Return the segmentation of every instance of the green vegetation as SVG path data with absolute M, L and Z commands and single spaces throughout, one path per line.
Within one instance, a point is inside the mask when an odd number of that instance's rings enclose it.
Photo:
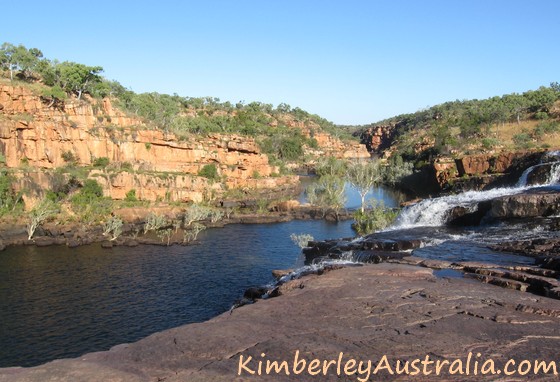
M 74 194 L 71 199 L 72 209 L 79 219 L 81 221 L 89 225 L 93 224 L 102 220 L 112 212 L 112 200 L 108 198 L 104 198 L 102 188 L 97 181 L 90 179 L 84 180 L 84 182 L 79 192 Z
M 212 163 L 213 164 L 208 164 L 203 166 L 198 173 L 198 175 L 206 178 L 212 181 L 215 181 L 219 179 L 218 171 L 216 165 Z
M 21 204 L 22 193 L 16 193 L 13 187 L 14 177 L 8 170 L 4 169 L 0 169 L 0 216 L 12 211 Z
M 522 128 L 534 129 L 530 121 L 537 121 L 544 126 L 560 116 L 554 106 L 560 99 L 560 86 L 556 82 L 547 87 L 543 86 L 536 90 L 532 90 L 519 94 L 515 93 L 481 100 L 458 100 L 437 105 L 414 113 L 401 115 L 375 123 L 370 126 L 395 126 L 395 138 L 394 142 L 399 154 L 408 160 L 423 160 L 436 155 L 445 154 L 463 153 L 468 150 L 490 149 L 495 147 L 510 144 L 516 147 L 528 147 L 547 134 L 556 133 L 556 128 L 548 129 L 541 127 L 533 134 L 525 132 L 529 137 L 523 135 Z M 432 144 L 420 146 L 422 141 L 427 141 Z M 536 140 L 532 144 L 531 139 Z
M 66 151 L 61 154 L 62 159 L 67 163 L 71 165 L 72 165 L 76 164 L 77 160 L 76 156 L 75 155 L 72 151 Z
M 321 208 L 325 214 L 329 209 L 337 213 L 344 207 L 345 199 L 344 192 L 345 182 L 352 184 L 357 190 L 361 197 L 361 208 L 354 213 L 355 222 L 353 227 L 360 235 L 369 234 L 376 230 L 384 228 L 392 223 L 397 215 L 397 211 L 386 207 L 381 203 L 366 200 L 366 195 L 374 186 L 384 184 L 397 185 L 402 178 L 412 173 L 412 163 L 404 162 L 401 157 L 396 156 L 386 163 L 376 159 L 366 161 L 344 161 L 329 157 L 321 159 L 316 166 L 316 171 L 319 176 L 318 181 L 310 185 L 306 191 L 308 200 L 312 204 Z
M 307 247 L 309 242 L 314 240 L 313 236 L 309 234 L 299 234 L 291 233 L 290 238 L 294 244 L 301 248 L 302 249 Z
M 103 233 L 105 236 L 109 236 L 111 241 L 113 241 L 117 239 L 122 233 L 123 222 L 120 218 L 115 216 L 111 216 L 105 223 L 104 225 L 104 229 Z
M 138 201 L 136 194 L 136 190 L 134 189 L 130 189 L 125 195 L 125 201 L 130 202 L 134 202 Z
M 372 187 L 381 183 L 383 179 L 383 168 L 379 160 L 369 160 L 367 161 L 356 161 L 349 164 L 346 176 L 347 180 L 358 190 L 361 198 L 361 206 L 360 210 L 363 215 L 366 207 L 366 195 L 372 188 Z
M 355 223 L 351 227 L 360 235 L 365 235 L 387 227 L 388 226 L 393 223 L 398 213 L 397 211 L 386 207 L 382 202 L 372 202 L 369 208 L 362 210 L 357 210 L 354 214 Z
M 48 199 L 43 199 L 29 214 L 29 222 L 27 226 L 28 240 L 31 240 L 36 230 L 42 223 L 50 218 L 55 215 L 59 211 L 57 206 L 52 201 Z
M 95 158 L 92 163 L 93 166 L 96 167 L 103 167 L 101 168 L 108 166 L 110 162 L 109 158 L 105 157 L 98 157 L 100 158 Z

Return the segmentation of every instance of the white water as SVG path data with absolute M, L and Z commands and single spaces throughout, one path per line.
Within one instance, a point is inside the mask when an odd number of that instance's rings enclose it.
M 536 187 L 546 186 L 555 184 L 560 181 L 560 161 L 555 161 L 551 166 L 550 172 L 545 182 L 539 185 L 527 186 L 527 176 L 536 168 L 545 164 L 538 164 L 527 169 L 520 178 L 516 186 L 505 188 L 500 188 L 484 191 L 470 191 L 459 194 L 429 199 L 426 199 L 416 204 L 406 207 L 399 215 L 395 223 L 387 230 L 406 229 L 420 227 L 435 227 L 444 225 L 452 208 L 460 206 L 467 208 L 471 211 L 475 211 L 479 202 L 485 201 L 504 196 L 514 195 Z M 559 152 L 551 152 L 543 157 L 558 159 Z

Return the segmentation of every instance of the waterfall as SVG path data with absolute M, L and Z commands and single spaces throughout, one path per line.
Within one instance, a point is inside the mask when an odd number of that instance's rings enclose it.
M 532 188 L 556 184 L 560 182 L 560 152 L 551 152 L 544 155 L 543 159 L 548 158 L 555 159 L 555 162 L 542 163 L 531 167 L 524 171 L 516 185 L 512 187 L 498 188 L 485 191 L 468 191 L 463 193 L 424 200 L 413 205 L 408 206 L 401 211 L 394 224 L 388 230 L 415 228 L 413 227 L 432 227 L 441 226 L 445 224 L 451 210 L 455 207 L 464 207 L 474 211 L 477 207 L 478 203 L 500 197 L 517 194 Z M 539 185 L 527 186 L 527 179 L 529 174 L 536 168 L 545 165 L 550 165 L 550 169 L 546 181 Z

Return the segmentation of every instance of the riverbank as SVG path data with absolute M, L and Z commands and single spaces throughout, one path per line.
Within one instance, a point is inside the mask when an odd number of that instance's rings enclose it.
M 87 226 L 80 222 L 61 224 L 54 222 L 45 224 L 39 228 L 33 239 L 28 240 L 25 223 L 18 224 L 6 223 L 0 225 L 0 251 L 9 246 L 30 245 L 41 247 L 53 245 L 65 245 L 72 248 L 93 243 L 101 243 L 108 248 L 119 245 L 134 246 L 143 244 L 154 245 L 186 245 L 193 242 L 184 242 L 184 229 L 180 228 L 172 230 L 169 240 L 160 238 L 155 233 L 143 234 L 142 229 L 145 223 L 145 218 L 149 212 L 156 212 L 169 217 L 170 221 L 180 217 L 184 210 L 178 207 L 169 206 L 157 209 L 136 208 L 125 211 L 127 221 L 122 228 L 122 234 L 113 241 L 103 231 L 103 226 L 99 225 Z M 216 228 L 231 224 L 266 224 L 299 220 L 310 220 L 345 221 L 353 218 L 352 211 L 347 209 L 342 210 L 337 213 L 331 210 L 325 211 L 318 207 L 306 205 L 301 205 L 296 201 L 290 205 L 285 205 L 279 208 L 277 203 L 274 208 L 262 212 L 252 211 L 232 213 L 228 216 L 224 216 L 218 221 L 204 220 L 200 222 L 207 228 Z M 124 215 L 121 209 L 118 214 Z
M 249 370 L 258 371 L 258 360 L 285 361 L 292 363 L 297 350 L 301 359 L 337 360 L 342 351 L 344 359 L 371 360 L 374 365 L 385 356 L 393 369 L 398 359 L 410 361 L 428 356 L 433 360 L 463 360 L 463 374 L 471 353 L 470 373 L 472 380 L 495 380 L 496 376 L 480 374 L 482 363 L 491 358 L 496 364 L 496 370 L 501 369 L 509 359 L 556 361 L 560 338 L 554 334 L 560 323 L 560 301 L 549 299 L 459 278 L 437 278 L 431 269 L 408 265 L 385 263 L 346 268 L 290 282 L 283 287 L 283 297 L 258 302 L 221 315 L 204 323 L 187 325 L 155 334 L 135 343 L 119 345 L 109 351 L 88 354 L 75 359 L 59 360 L 34 368 L 9 368 L 0 370 L 0 381 L 183 381 L 308 380 L 307 371 L 287 376 L 283 372 L 266 375 L 264 367 L 262 376 L 251 375 Z M 393 380 L 412 380 L 408 375 L 389 375 L 388 368 L 379 372 L 378 378 Z M 339 380 L 335 367 L 330 367 L 327 377 L 321 374 L 321 380 Z M 466 380 L 465 374 L 450 375 L 444 372 L 443 380 Z M 539 380 L 552 380 L 554 376 L 528 374 L 524 377 Z M 364 373 L 346 377 L 346 381 L 365 377 Z M 474 360 L 478 361 L 478 375 L 474 378 Z M 251 358 L 239 374 L 240 361 L 246 361 Z

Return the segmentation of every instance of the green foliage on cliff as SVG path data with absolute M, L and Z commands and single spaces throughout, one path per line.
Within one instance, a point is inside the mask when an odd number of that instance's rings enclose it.
M 549 87 L 543 86 L 536 90 L 531 90 L 521 94 L 515 93 L 479 100 L 456 100 L 424 109 L 414 113 L 400 115 L 375 123 L 370 126 L 394 126 L 394 139 L 393 144 L 397 149 L 399 154 L 409 159 L 425 159 L 430 156 L 466 151 L 470 146 L 488 149 L 511 142 L 514 146 L 532 144 L 522 137 L 514 141 L 513 136 L 517 134 L 523 134 L 522 129 L 528 127 L 531 131 L 534 126 L 531 121 L 548 121 L 559 117 L 558 112 L 553 106 L 560 100 L 560 87 L 558 83 L 551 83 Z M 529 139 L 537 143 L 536 135 L 528 133 Z M 536 134 L 545 134 L 545 129 L 541 128 Z M 425 143 L 423 147 L 419 147 L 421 142 Z
M 325 119 L 296 107 L 281 103 L 275 107 L 271 104 L 259 102 L 246 103 L 242 101 L 233 103 L 212 97 L 185 97 L 177 95 L 160 94 L 155 92 L 137 94 L 115 81 L 110 81 L 102 77 L 103 68 L 99 66 L 91 66 L 68 61 L 61 62 L 44 58 L 42 52 L 35 48 L 28 49 L 22 45 L 16 46 L 5 42 L 0 48 L 0 73 L 14 80 L 20 79 L 29 82 L 41 80 L 40 94 L 49 106 L 64 108 L 64 101 L 68 95 L 74 95 L 80 100 L 85 93 L 94 98 L 112 97 L 120 108 L 143 119 L 148 126 L 176 134 L 179 139 L 187 139 L 194 134 L 231 133 L 257 137 L 264 151 L 277 159 L 291 161 L 302 161 L 304 144 L 315 149 L 318 143 L 313 137 L 314 132 L 322 130 L 342 139 L 354 139 L 346 128 L 337 126 Z M 311 138 L 304 136 L 303 130 L 309 131 Z
M 17 195 L 13 188 L 14 176 L 6 170 L 1 168 L 0 173 L 0 216 L 14 209 L 21 199 L 21 195 Z

